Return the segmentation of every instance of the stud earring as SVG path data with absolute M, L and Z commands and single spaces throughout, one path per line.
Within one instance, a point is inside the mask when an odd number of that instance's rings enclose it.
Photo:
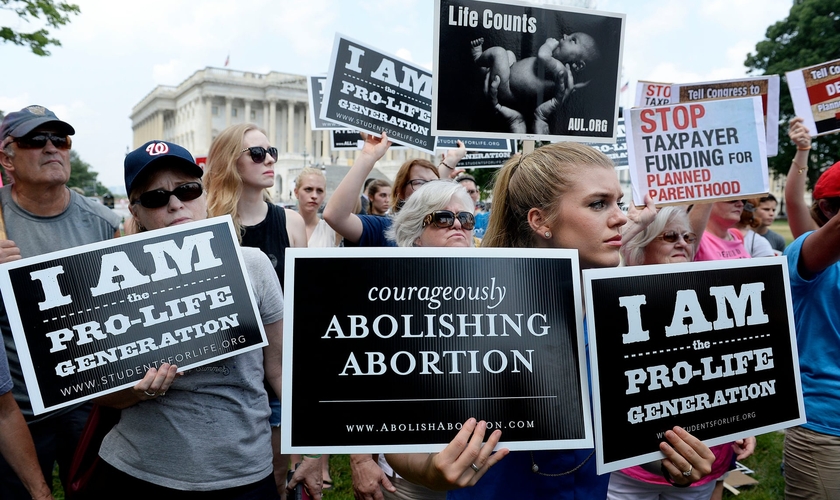
M 546 239 L 550 239 L 552 235 L 553 234 L 549 231 L 546 231 L 544 234 L 544 235 Z

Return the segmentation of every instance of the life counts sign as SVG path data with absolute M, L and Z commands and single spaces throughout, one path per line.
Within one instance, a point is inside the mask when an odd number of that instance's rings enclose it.
M 455 436 L 462 423 L 471 417 L 487 421 L 491 429 L 503 429 L 503 446 L 512 449 L 555 449 L 591 447 L 591 426 L 583 346 L 577 251 L 545 251 L 521 249 L 422 249 L 418 248 L 316 249 L 288 249 L 286 255 L 286 311 L 284 331 L 282 447 L 289 452 L 337 453 L 426 452 L 441 451 Z M 340 279 L 340 298 L 324 285 Z
M 678 424 L 710 446 L 799 424 L 805 422 L 786 261 L 782 256 L 758 259 L 640 266 L 584 271 L 593 389 L 598 474 L 662 458 L 658 446 L 665 431 Z
M 0 285 L 35 415 L 135 385 L 149 369 L 164 363 L 176 364 L 181 371 L 261 347 L 267 343 L 236 242 L 229 215 L 28 258 L 0 266 Z

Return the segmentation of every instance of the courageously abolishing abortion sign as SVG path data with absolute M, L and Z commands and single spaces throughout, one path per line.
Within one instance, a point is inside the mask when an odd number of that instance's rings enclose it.
M 341 124 L 347 127 L 376 135 L 386 132 L 389 140 L 416 149 L 434 154 L 435 138 L 431 133 L 432 76 L 429 71 L 398 58 L 384 53 L 336 33 L 327 82 L 325 88 L 320 118 Z
M 164 363 L 177 364 L 180 372 L 266 345 L 266 339 L 229 216 L 225 216 L 69 249 L 0 265 L 0 287 L 35 415 L 132 386 L 151 368 Z
M 741 199 L 764 194 L 770 190 L 765 147 L 765 131 L 761 100 L 758 96 L 735 99 L 645 108 L 632 108 L 625 116 L 633 201 L 636 206 L 642 206 L 645 194 L 649 194 L 656 205 L 683 204 L 703 200 Z
M 804 423 L 805 419 L 786 259 L 782 257 L 693 263 L 637 266 L 584 271 L 595 421 L 597 467 L 600 474 L 662 458 L 659 447 L 666 431 L 678 425 L 711 446 Z
M 618 111 L 619 76 L 625 15 L 576 8 L 497 0 L 435 0 L 434 75 L 434 104 L 432 114 L 432 132 L 436 135 L 600 142 L 613 142 Z
M 803 123 L 808 129 L 812 135 L 818 136 L 840 130 L 840 59 L 839 59 L 785 73 L 796 115 L 803 118 Z
M 502 446 L 512 449 L 559 449 L 591 446 L 591 427 L 582 329 L 577 252 L 570 250 L 417 248 L 289 249 L 286 254 L 286 312 L 284 328 L 282 447 L 289 452 L 336 453 L 430 452 L 443 450 L 470 416 L 487 421 L 490 429 L 503 429 Z M 331 298 L 320 284 L 328 277 L 341 276 L 341 301 Z

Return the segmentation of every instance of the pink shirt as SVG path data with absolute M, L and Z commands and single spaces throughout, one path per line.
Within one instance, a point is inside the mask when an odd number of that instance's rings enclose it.
M 732 236 L 733 240 L 724 240 L 712 234 L 708 231 L 704 231 L 697 251 L 694 260 L 695 262 L 704 261 L 725 260 L 747 258 L 751 257 L 743 243 L 743 237 L 738 229 L 730 228 L 727 232 Z
M 732 462 L 733 453 L 731 443 L 721 444 L 710 448 L 715 456 L 715 460 L 710 474 L 691 484 L 691 487 L 702 485 L 714 480 L 720 477 L 729 470 Z M 632 478 L 649 483 L 666 485 L 669 484 L 661 474 L 654 474 L 645 470 L 640 465 L 623 469 L 619 472 L 621 472 Z

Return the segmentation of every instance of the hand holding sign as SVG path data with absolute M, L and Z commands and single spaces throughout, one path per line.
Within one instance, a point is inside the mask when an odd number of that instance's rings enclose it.
M 685 486 L 702 478 L 710 473 L 715 459 L 713 452 L 701 441 L 677 425 L 671 430 L 665 432 L 665 436 L 668 442 L 660 442 L 660 451 L 667 457 L 661 461 L 662 468 L 670 474 L 672 482 L 676 485 Z M 690 470 L 688 476 L 684 474 Z
M 503 448 L 492 454 L 493 450 L 500 440 L 502 432 L 497 429 L 492 432 L 485 443 L 483 443 L 487 426 L 485 421 L 477 422 L 475 418 L 470 418 L 464 424 L 459 432 L 444 450 L 436 454 L 395 454 L 387 456 L 389 462 L 397 472 L 411 481 L 435 490 L 441 491 L 472 486 L 494 465 L 504 458 L 509 452 L 508 448 Z

